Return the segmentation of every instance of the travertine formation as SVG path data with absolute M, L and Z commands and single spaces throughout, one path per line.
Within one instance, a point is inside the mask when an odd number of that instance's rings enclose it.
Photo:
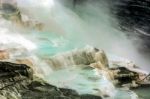
M 72 51 L 59 54 L 51 57 L 52 58 L 47 59 L 47 61 L 49 64 L 53 69 L 57 69 L 65 66 L 80 65 L 92 65 L 90 64 L 99 62 L 102 66 L 103 67 L 108 67 L 108 60 L 103 50 L 101 50 L 91 47 L 86 47 L 82 49 L 77 49 Z
M 118 61 L 120 62 L 111 62 L 113 66 L 109 66 L 108 58 L 103 50 L 100 50 L 96 48 L 90 47 L 86 47 L 83 49 L 74 50 L 72 51 L 56 55 L 48 59 L 47 58 L 47 63 L 51 66 L 53 70 L 58 69 L 69 66 L 82 66 L 80 65 L 86 66 L 90 66 L 96 69 L 96 72 L 99 74 L 101 74 L 101 72 L 105 72 L 105 76 L 111 81 L 115 83 L 114 84 L 123 86 L 132 87 L 137 87 L 142 85 L 143 84 L 143 80 L 148 74 L 147 72 L 143 71 L 139 68 L 132 62 L 127 62 L 129 63 Z M 149 82 L 150 81 L 145 81 L 148 82 Z M 150 83 L 146 83 L 148 84 Z
M 27 16 L 22 14 L 18 8 L 16 7 L 18 6 L 7 2 L 3 2 L 5 3 L 1 3 L 0 6 L 0 17 L 3 17 L 4 19 L 12 21 L 16 25 L 19 27 L 25 27 L 34 29 L 41 30 L 43 29 L 43 24 L 37 21 L 31 19 Z

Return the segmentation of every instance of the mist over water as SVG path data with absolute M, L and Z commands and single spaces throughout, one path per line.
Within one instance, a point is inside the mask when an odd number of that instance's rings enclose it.
M 43 32 L 36 31 L 34 30 L 30 31 L 30 32 L 25 30 L 22 34 L 19 34 L 29 39 L 37 45 L 40 52 L 46 54 L 53 54 L 69 50 L 76 48 L 80 48 L 87 45 L 93 46 L 98 48 L 103 49 L 108 53 L 131 60 L 137 64 L 138 65 L 147 69 L 149 68 L 147 67 L 149 63 L 147 57 L 145 57 L 142 53 L 144 52 L 139 52 L 138 49 L 141 45 L 136 43 L 137 42 L 134 42 L 136 38 L 134 37 L 128 38 L 125 33 L 117 29 L 117 21 L 111 13 L 110 10 L 110 4 L 107 2 L 103 0 L 95 0 L 94 2 L 91 0 L 86 0 L 82 2 L 78 2 L 77 5 L 73 5 L 72 1 L 64 0 L 43 0 L 38 1 L 34 0 L 17 0 L 17 4 L 22 14 L 26 15 L 30 18 L 34 20 L 36 20 L 44 24 L 45 26 Z
M 98 48 L 103 49 L 107 52 L 117 56 L 126 58 L 136 63 L 136 64 L 145 68 L 147 67 L 149 63 L 145 56 L 144 56 L 141 51 L 140 53 L 137 48 L 141 46 L 141 45 L 133 41 L 138 38 L 128 38 L 125 33 L 117 29 L 117 20 L 111 15 L 110 10 L 110 4 L 107 2 L 103 0 L 94 0 L 96 1 L 89 0 L 79 3 L 78 4 L 74 6 L 72 2 L 73 1 L 61 0 L 47 0 L 43 2 L 42 0 L 41 1 L 31 0 L 23 1 L 25 0 L 18 0 L 18 5 L 22 12 L 22 13 L 26 14 L 33 19 L 37 20 L 45 24 L 46 24 L 45 33 L 49 34 L 48 35 L 43 37 L 49 39 L 51 43 L 49 43 L 53 48 L 52 49 L 60 51 L 63 50 L 63 51 L 75 48 L 79 48 L 83 46 L 90 45 Z M 55 35 L 55 38 L 54 36 L 50 37 L 51 35 Z M 43 34 L 40 35 L 44 35 L 44 32 Z
M 29 18 L 44 24 L 44 30 L 40 31 L 34 29 L 26 28 L 20 28 L 6 21 L 1 21 L 0 24 L 1 28 L 0 29 L 1 34 L 0 41 L 2 43 L 5 45 L 13 42 L 23 46 L 28 50 L 28 54 L 32 56 L 35 60 L 36 64 L 41 71 L 43 71 L 44 76 L 53 84 L 58 84 L 62 81 L 66 81 L 62 74 L 67 75 L 72 74 L 69 81 L 71 84 L 68 86 L 74 87 L 79 90 L 80 88 L 76 87 L 76 83 L 80 83 L 85 81 L 86 84 L 81 89 L 84 89 L 84 87 L 91 86 L 87 91 L 91 91 L 93 87 L 93 81 L 88 81 L 87 79 L 83 79 L 87 76 L 86 73 L 89 74 L 88 69 L 86 72 L 81 70 L 80 68 L 76 68 L 72 67 L 72 68 L 63 69 L 51 74 L 53 71 L 49 64 L 45 63 L 45 60 L 41 60 L 41 58 L 49 57 L 53 55 L 72 50 L 78 48 L 82 48 L 88 45 L 104 50 L 109 57 L 110 55 L 112 60 L 117 57 L 125 59 L 129 59 L 139 66 L 143 68 L 148 70 L 149 61 L 148 58 L 143 55 L 143 52 L 139 52 L 138 48 L 143 44 L 138 42 L 134 42 L 138 39 L 134 37 L 128 38 L 125 32 L 118 29 L 118 22 L 115 18 L 111 13 L 111 8 L 109 3 L 104 0 L 83 0 L 81 3 L 73 4 L 72 0 L 25 0 L 17 0 L 17 4 L 20 11 L 22 15 L 26 15 L 22 18 L 24 19 Z M 82 78 L 79 82 L 75 79 L 82 77 L 84 75 L 80 75 L 80 72 L 85 74 L 86 76 Z M 122 94 L 126 97 L 128 93 L 123 90 Z M 109 87 L 105 82 L 101 81 L 102 85 Z M 90 75 L 94 78 L 96 76 L 92 71 Z M 112 84 L 111 87 L 113 88 L 107 91 L 116 90 Z M 75 75 L 75 77 L 77 73 L 77 78 L 73 79 L 73 81 L 71 77 Z M 99 81 L 97 81 L 96 88 L 99 84 Z M 113 95 L 114 93 L 109 92 Z M 108 81 L 111 85 L 112 83 Z M 121 96 L 120 94 L 116 96 Z M 81 90 L 84 92 L 85 90 Z

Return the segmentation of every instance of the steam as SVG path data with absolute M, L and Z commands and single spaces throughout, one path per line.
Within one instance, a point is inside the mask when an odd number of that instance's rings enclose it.
M 17 44 L 25 48 L 29 51 L 31 51 L 37 49 L 37 48 L 36 44 L 31 41 L 23 36 L 19 33 L 9 30 L 6 26 L 9 26 L 10 25 L 7 21 L 3 20 L 1 20 L 0 27 L 0 42 L 1 46 L 0 49 L 6 49 L 2 47 L 5 47 L 1 45 L 7 45 L 8 43 L 10 47 L 12 44 L 13 43 Z
M 135 62 L 137 65 L 142 66 L 146 68 L 147 67 L 149 63 L 145 56 L 142 55 L 137 49 L 140 45 L 134 43 L 134 40 L 128 39 L 126 35 L 123 32 L 116 29 L 117 25 L 116 24 L 117 22 L 110 13 L 109 4 L 106 3 L 105 0 L 94 0 L 96 1 L 88 0 L 87 1 L 75 6 L 73 9 L 73 5 L 69 4 L 70 1 L 64 0 L 52 0 L 25 0 L 27 1 L 21 0 L 17 0 L 17 4 L 19 8 L 21 11 L 21 13 L 26 15 L 30 18 L 34 20 L 36 20 L 44 24 L 45 26 L 46 33 L 50 34 L 49 35 L 42 38 L 49 39 L 51 43 L 48 43 L 56 48 L 56 49 L 63 50 L 67 47 L 73 48 L 77 48 L 82 47 L 86 45 L 90 45 L 98 48 L 103 49 L 108 53 L 114 54 L 114 55 L 126 58 Z M 54 38 L 58 40 L 55 40 L 50 36 L 54 34 L 58 34 L 56 38 Z M 70 6 L 63 6 L 62 2 L 66 5 L 72 5 Z M 64 40 L 65 38 L 65 41 L 61 42 L 62 38 Z
M 84 47 L 82 46 L 90 45 L 98 48 L 103 49 L 108 53 L 110 53 L 114 55 L 126 58 L 130 60 L 132 60 L 136 63 L 141 66 L 145 66 L 145 67 L 150 63 L 138 52 L 137 47 L 139 45 L 134 45 L 134 43 L 131 39 L 130 41 L 123 32 L 116 29 L 115 28 L 117 22 L 113 18 L 110 14 L 109 11 L 109 5 L 108 5 L 104 2 L 91 2 L 93 1 L 86 2 L 76 6 L 75 8 L 71 7 L 67 7 L 63 5 L 56 0 L 25 0 L 17 0 L 17 2 L 18 6 L 21 11 L 21 13 L 26 15 L 30 18 L 34 20 L 36 20 L 44 24 L 45 28 L 45 32 L 35 31 L 30 31 L 32 32 L 24 31 L 27 33 L 21 32 L 17 33 L 9 30 L 5 32 L 4 28 L 0 30 L 2 37 L 0 37 L 0 42 L 7 42 L 7 40 L 10 40 L 10 42 L 13 42 L 21 44 L 21 45 L 30 50 L 35 49 L 42 47 L 44 48 L 44 50 L 38 52 L 38 53 L 45 52 L 45 45 L 46 45 L 46 49 L 47 53 L 46 54 L 51 51 L 56 54 L 55 50 L 58 50 L 57 53 L 61 50 L 64 51 L 64 49 L 71 50 L 69 49 Z M 49 75 L 49 71 L 51 70 L 52 71 L 45 62 L 42 62 L 39 67 L 40 68 L 44 70 L 41 70 L 47 73 L 44 75 Z M 39 40 L 44 40 L 42 39 L 46 40 L 46 44 L 42 41 L 42 45 L 37 42 Z M 36 62 L 41 62 L 41 60 L 37 58 L 37 56 L 35 56 L 36 58 Z M 6 26 L 5 22 L 3 23 L 4 27 Z M 48 46 L 53 46 L 51 47 L 47 47 Z
M 149 64 L 150 64 L 148 58 L 147 58 L 142 54 L 143 53 L 138 51 L 138 47 L 141 47 L 140 42 L 140 40 L 136 40 L 139 38 L 134 38 L 137 36 L 130 38 L 128 38 L 124 32 L 117 29 L 117 23 L 118 23 L 110 13 L 110 5 L 104 0 L 87 0 L 84 3 L 76 5 L 76 7 L 72 10 L 71 11 L 78 17 L 74 17 L 74 16 L 75 15 L 70 15 L 70 17 L 73 17 L 79 25 L 76 26 L 74 26 L 78 28 L 76 29 L 78 32 L 74 34 L 73 32 L 73 34 L 77 36 L 79 40 L 80 39 L 83 40 L 84 44 L 88 44 L 104 50 L 109 53 L 111 53 L 118 56 L 126 58 L 133 61 L 135 63 L 143 68 L 147 69 Z

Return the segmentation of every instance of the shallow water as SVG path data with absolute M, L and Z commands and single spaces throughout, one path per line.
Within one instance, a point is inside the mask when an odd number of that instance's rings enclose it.
M 14 46 L 11 43 L 17 43 L 28 49 L 36 48 L 29 53 L 36 56 L 40 59 L 36 64 L 40 64 L 43 59 L 62 52 L 69 51 L 76 48 L 82 48 L 89 44 L 98 48 L 101 48 L 111 53 L 109 56 L 118 60 L 121 60 L 116 55 L 122 55 L 120 56 L 132 59 L 142 64 L 146 61 L 144 58 L 140 56 L 136 49 L 132 44 L 122 33 L 122 32 L 117 30 L 112 27 L 109 21 L 110 17 L 107 11 L 101 3 L 101 5 L 93 3 L 89 4 L 85 4 L 85 6 L 79 6 L 75 9 L 68 8 L 58 4 L 51 10 L 48 6 L 43 3 L 38 2 L 35 0 L 27 0 L 27 5 L 24 5 L 24 0 L 17 0 L 20 1 L 19 7 L 25 7 L 28 12 L 29 10 L 29 16 L 33 16 L 33 18 L 37 19 L 46 24 L 48 28 L 52 29 L 49 31 L 45 31 L 41 32 L 33 30 L 25 31 L 27 33 L 17 33 L 21 36 L 11 35 L 9 34 L 14 33 L 9 29 L 7 36 L 9 36 L 6 41 L 10 41 L 10 45 Z M 102 94 L 106 97 L 108 95 L 107 99 L 136 99 L 136 95 L 132 92 L 127 90 L 122 89 L 114 88 L 113 84 L 103 76 L 96 75 L 94 70 L 90 68 L 81 68 L 82 66 L 77 67 L 71 66 L 65 66 L 68 67 L 55 71 L 51 71 L 46 68 L 48 73 L 45 77 L 46 80 L 55 85 L 61 87 L 65 87 L 75 89 L 80 93 L 87 93 L 98 94 L 96 95 Z M 135 91 L 141 98 L 145 99 L 149 99 L 148 96 L 149 89 L 139 89 Z M 0 43 L 5 41 L 3 36 Z M 32 5 L 33 2 L 36 6 L 34 8 Z M 36 5 L 40 9 L 37 11 Z M 3 29 L 1 29 L 1 33 L 4 33 Z M 42 63 L 41 68 L 45 68 Z M 18 38 L 22 38 L 19 41 Z M 50 0 L 45 0 L 49 2 Z M 110 55 L 113 53 L 115 55 Z M 26 6 L 30 6 L 29 8 Z M 9 46 L 5 46 L 6 48 Z M 30 13 L 35 12 L 32 14 Z
M 111 97 L 105 97 L 105 99 L 137 99 L 137 97 L 135 93 L 134 92 L 123 89 L 114 88 L 113 84 L 103 76 L 102 75 L 100 76 L 96 75 L 96 72 L 91 68 L 86 68 L 89 66 L 64 66 L 67 67 L 56 71 L 50 71 L 50 65 L 49 68 L 46 68 L 48 70 L 45 72 L 50 72 L 43 78 L 50 83 L 55 85 L 59 87 L 62 87 L 74 89 L 78 91 L 80 93 L 86 93 L 100 95 L 109 96 Z M 20 38 L 22 39 L 19 39 L 25 42 L 18 42 L 14 41 L 18 36 L 3 35 L 8 39 L 9 39 L 8 45 L 9 45 L 9 43 L 13 46 L 12 44 L 17 44 L 17 43 L 26 48 L 28 48 L 28 46 L 24 45 L 27 41 L 30 46 L 30 43 L 36 46 L 37 47 L 31 55 L 36 55 L 40 60 L 35 64 L 40 64 L 42 60 L 42 59 L 50 57 L 55 54 L 63 52 L 70 51 L 76 47 L 74 44 L 73 46 L 71 40 L 70 42 L 63 37 L 60 37 L 59 39 L 58 35 L 54 34 L 45 33 L 35 32 L 33 31 L 29 33 L 31 34 L 27 34 Z M 136 92 L 140 97 L 144 97 L 144 99 L 149 99 L 146 97 L 150 97 L 148 95 L 149 90 L 141 89 L 136 90 Z M 109 59 L 125 61 L 127 60 L 111 54 L 108 54 Z M 39 68 L 45 68 L 45 67 L 41 65 L 48 65 L 46 64 L 41 64 Z M 55 44 L 56 43 L 60 46 L 55 46 Z M 6 48 L 11 46 L 4 46 L 6 47 Z M 23 55 L 18 57 L 23 57 Z M 142 91 L 145 90 L 145 92 Z
M 134 92 L 122 89 L 115 88 L 111 82 L 101 75 L 96 75 L 94 69 L 87 66 L 71 66 L 69 67 L 52 72 L 52 73 L 45 78 L 49 82 L 57 86 L 62 87 L 69 88 L 77 90 L 80 94 L 88 94 L 103 95 L 104 97 L 104 99 L 137 99 L 137 97 L 135 93 Z
M 138 93 L 139 99 L 150 99 L 150 93 L 149 95 L 150 89 L 150 87 L 144 88 L 146 87 L 142 88 L 136 89 L 134 91 L 137 95 Z

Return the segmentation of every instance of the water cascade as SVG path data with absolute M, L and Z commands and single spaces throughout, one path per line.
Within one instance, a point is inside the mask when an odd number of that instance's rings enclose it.
M 76 90 L 80 93 L 88 94 L 89 93 L 102 96 L 105 99 L 138 99 L 138 96 L 134 92 L 124 89 L 116 88 L 111 80 L 107 77 L 107 73 L 105 71 L 101 71 L 97 72 L 96 68 L 101 68 L 101 65 L 105 67 L 108 67 L 112 64 L 108 63 L 115 59 L 120 61 L 121 59 L 134 61 L 135 63 L 145 69 L 149 63 L 145 57 L 139 52 L 137 48 L 140 45 L 133 45 L 135 44 L 134 40 L 128 39 L 125 33 L 117 28 L 117 21 L 114 17 L 110 12 L 110 5 L 104 0 L 86 0 L 78 4 L 77 2 L 72 2 L 68 0 L 16 0 L 12 5 L 16 5 L 19 12 L 15 17 L 14 10 L 9 10 L 8 6 L 7 10 L 1 9 L 3 14 L 7 16 L 2 16 L 0 24 L 0 50 L 8 52 L 10 54 L 9 59 L 6 57 L 5 61 L 8 61 L 21 63 L 30 64 L 35 71 L 35 75 L 42 77 L 47 81 L 52 84 L 60 87 L 71 88 Z M 91 67 L 96 66 L 95 63 L 100 67 Z M 5 3 L 9 3 L 6 0 Z

